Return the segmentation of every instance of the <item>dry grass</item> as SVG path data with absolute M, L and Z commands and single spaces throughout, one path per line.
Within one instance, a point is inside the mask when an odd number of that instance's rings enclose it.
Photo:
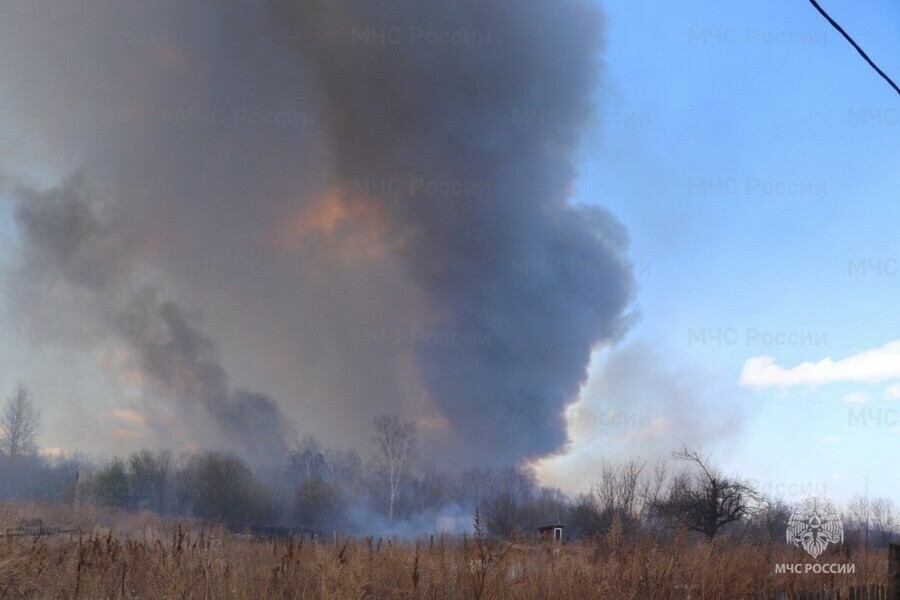
M 780 562 L 809 562 L 801 552 L 777 542 L 764 546 L 737 545 L 723 539 L 707 545 L 681 537 L 669 543 L 629 540 L 615 531 L 594 543 L 572 543 L 555 546 L 527 540 L 509 544 L 480 539 L 397 542 L 374 539 L 323 541 L 254 540 L 190 523 L 173 523 L 147 513 L 121 513 L 94 508 L 32 505 L 9 506 L 0 511 L 0 531 L 11 531 L 42 518 L 43 526 L 82 531 L 48 536 L 0 536 L 0 598 L 319 598 L 328 599 L 391 598 L 511 598 L 534 599 L 557 598 L 673 599 L 753 598 L 755 593 L 783 589 L 789 591 L 855 585 L 863 583 L 863 556 L 840 554 L 820 558 L 819 562 L 855 562 L 856 575 L 805 575 L 775 574 L 774 565 Z M 887 561 L 882 552 L 870 557 L 869 582 L 884 582 Z

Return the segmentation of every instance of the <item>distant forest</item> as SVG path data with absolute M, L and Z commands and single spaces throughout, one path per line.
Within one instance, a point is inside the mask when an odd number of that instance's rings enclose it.
M 3 499 L 96 504 L 128 510 L 143 510 L 223 524 L 235 531 L 258 529 L 304 534 L 376 534 L 412 536 L 443 532 L 459 534 L 470 530 L 476 509 L 488 534 L 503 538 L 533 534 L 540 525 L 564 524 L 566 537 L 593 538 L 615 527 L 634 533 L 651 530 L 658 534 L 686 529 L 709 540 L 723 533 L 749 539 L 783 538 L 792 505 L 778 494 L 796 497 L 809 492 L 802 484 L 774 489 L 723 472 L 701 451 L 684 448 L 653 464 L 633 461 L 602 463 L 594 473 L 586 473 L 587 489 L 573 497 L 539 484 L 532 470 L 512 466 L 495 470 L 474 468 L 450 474 L 418 458 L 416 426 L 395 416 L 381 416 L 374 421 L 371 456 L 364 460 L 356 451 L 325 447 L 312 435 L 298 440 L 283 463 L 255 468 L 237 455 L 219 452 L 182 453 L 143 450 L 102 462 L 84 455 L 46 456 L 37 451 L 41 416 L 21 383 L 7 400 L 0 421 L 0 495 Z M 898 539 L 897 511 L 891 499 L 856 496 L 841 511 L 846 538 L 883 546 Z

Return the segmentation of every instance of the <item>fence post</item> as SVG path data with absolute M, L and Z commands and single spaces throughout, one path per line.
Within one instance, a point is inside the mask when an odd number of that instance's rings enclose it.
M 890 600 L 900 600 L 900 545 L 896 544 L 890 544 L 889 549 L 889 564 L 888 591 Z

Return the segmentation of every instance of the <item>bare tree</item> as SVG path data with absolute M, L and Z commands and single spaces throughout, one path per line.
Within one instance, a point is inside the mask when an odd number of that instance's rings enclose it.
M 605 533 L 617 520 L 626 531 L 631 529 L 638 521 L 640 504 L 642 493 L 641 484 L 645 463 L 629 461 L 621 464 L 606 461 L 601 464 L 599 476 L 587 493 L 580 496 L 576 505 L 576 517 L 582 533 L 589 536 Z
M 761 496 L 758 507 L 748 521 L 744 534 L 746 539 L 767 540 L 781 538 L 787 529 L 792 509 L 788 503 L 781 499 Z
M 318 477 L 314 477 L 305 480 L 299 484 L 295 492 L 294 509 L 296 522 L 301 528 L 310 532 L 319 532 L 325 529 L 337 527 L 344 511 L 343 498 L 339 487 Z
M 145 449 L 138 452 L 132 453 L 127 460 L 128 474 L 132 483 L 133 503 L 139 508 L 151 508 L 160 513 L 165 513 L 169 481 L 171 474 L 171 452 L 163 451 L 155 454 Z
M 277 516 L 277 508 L 270 491 L 257 481 L 250 467 L 239 457 L 213 452 L 190 456 L 175 478 L 180 488 L 179 493 L 189 513 L 206 521 L 223 523 L 233 530 L 238 530 L 248 526 L 272 523 Z
M 325 461 L 324 468 L 325 479 L 332 483 L 339 483 L 347 485 L 355 485 L 360 481 L 362 470 L 362 462 L 358 454 L 353 450 L 343 450 L 335 448 L 330 448 L 323 452 Z
M 8 489 L 11 489 L 14 468 L 17 461 L 20 456 L 34 453 L 37 448 L 37 437 L 40 427 L 40 412 L 34 405 L 27 387 L 20 382 L 16 387 L 13 393 L 7 400 L 0 422 L 0 450 L 8 459 Z
M 487 497 L 483 501 L 483 510 L 485 523 L 488 533 L 503 538 L 509 538 L 527 528 L 531 523 L 529 511 L 522 501 L 509 491 L 502 491 Z M 528 525 L 523 526 L 522 521 L 528 521 Z
M 639 492 L 640 500 L 640 519 L 647 525 L 657 531 L 665 525 L 665 519 L 660 519 L 657 509 L 663 502 L 670 476 L 668 463 L 661 457 L 655 463 L 651 472 L 642 478 Z
M 376 432 L 373 442 L 377 448 L 374 457 L 375 461 L 381 469 L 386 480 L 388 491 L 388 498 L 389 518 L 393 520 L 395 505 L 399 492 L 401 483 L 408 474 L 415 459 L 416 453 L 416 431 L 414 422 L 403 422 L 396 416 L 383 415 L 376 418 L 374 424 Z
M 534 473 L 528 470 L 511 467 L 505 467 L 496 474 L 490 484 L 490 491 L 481 502 L 481 513 L 488 532 L 497 537 L 508 538 L 528 530 L 538 524 L 539 513 L 536 498 L 538 491 L 538 484 Z
M 289 463 L 293 476 L 299 481 L 303 481 L 315 478 L 321 478 L 325 472 L 325 458 L 322 447 L 316 438 L 312 435 L 308 435 L 303 438 L 296 441 L 295 446 L 295 450 L 289 455 Z
M 891 499 L 883 497 L 873 499 L 870 503 L 870 511 L 872 524 L 872 528 L 876 536 L 876 543 L 881 547 L 886 547 L 894 541 L 898 528 L 895 506 Z
M 749 485 L 738 479 L 726 476 L 709 464 L 709 459 L 698 451 L 684 448 L 672 454 L 674 459 L 689 462 L 694 467 L 692 471 L 681 473 L 672 480 L 668 493 L 656 509 L 660 515 L 679 523 L 694 531 L 701 533 L 711 540 L 728 524 L 739 521 L 750 514 L 751 508 L 759 496 Z
M 867 544 L 870 530 L 870 522 L 869 499 L 867 494 L 856 494 L 848 501 L 844 518 L 845 525 L 852 530 Z
M 870 500 L 866 494 L 858 494 L 851 498 L 847 505 L 847 511 L 845 515 L 845 525 L 856 532 L 867 545 L 871 538 L 876 546 L 886 546 L 893 541 L 898 529 L 894 504 L 889 498 L 875 498 Z
M 647 464 L 634 461 L 629 461 L 623 464 L 615 465 L 607 462 L 602 465 L 599 479 L 594 484 L 593 491 L 602 510 L 608 513 L 611 519 L 619 518 L 624 526 L 628 527 L 635 521 L 641 476 Z

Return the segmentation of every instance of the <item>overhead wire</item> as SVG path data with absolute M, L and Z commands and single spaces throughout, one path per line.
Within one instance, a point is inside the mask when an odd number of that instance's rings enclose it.
M 900 94 L 900 88 L 885 72 L 881 70 L 867 54 L 837 22 L 820 6 L 816 0 L 808 0 L 817 10 L 856 50 L 877 73 L 888 82 L 897 93 Z

